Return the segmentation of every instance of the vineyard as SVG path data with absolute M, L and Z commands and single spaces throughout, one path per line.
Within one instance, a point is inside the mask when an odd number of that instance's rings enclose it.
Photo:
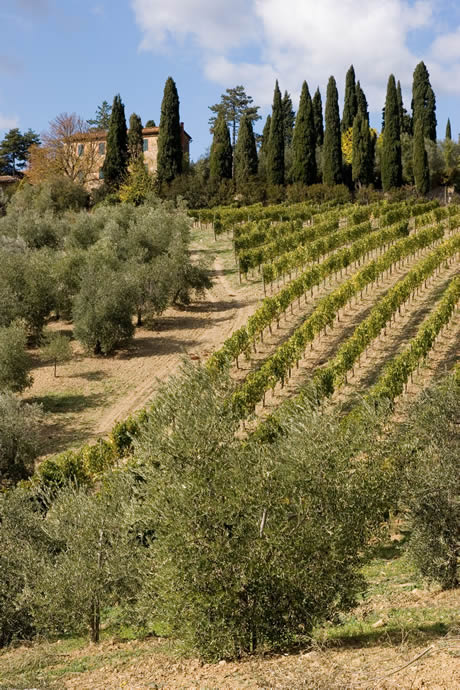
M 248 207 L 244 209 L 225 209 L 194 215 L 195 223 L 207 227 L 214 237 L 224 234 L 232 246 L 240 283 L 259 280 L 265 296 L 243 326 L 236 330 L 209 359 L 207 367 L 217 373 L 228 369 L 237 385 L 231 402 L 244 427 L 265 433 L 282 420 L 283 410 L 305 399 L 316 402 L 345 403 L 355 412 L 363 405 L 391 405 L 423 369 L 443 333 L 447 336 L 446 367 L 458 333 L 457 307 L 460 296 L 458 261 L 460 250 L 460 207 L 439 207 L 437 202 L 378 203 L 360 207 L 350 204 L 340 206 L 301 204 L 282 207 Z

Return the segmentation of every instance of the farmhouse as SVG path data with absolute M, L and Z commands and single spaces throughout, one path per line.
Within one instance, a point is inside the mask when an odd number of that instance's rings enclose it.
M 86 177 L 86 185 L 90 188 L 96 187 L 103 182 L 103 165 L 106 153 L 106 147 L 107 131 L 103 130 L 96 130 L 79 136 L 73 145 L 75 146 L 77 155 L 85 158 L 90 161 L 90 169 L 89 173 Z M 142 130 L 143 140 L 144 162 L 150 174 L 156 173 L 157 167 L 158 141 L 159 127 L 147 127 Z M 183 122 L 181 125 L 181 140 L 183 153 L 188 155 L 191 136 L 185 131 Z

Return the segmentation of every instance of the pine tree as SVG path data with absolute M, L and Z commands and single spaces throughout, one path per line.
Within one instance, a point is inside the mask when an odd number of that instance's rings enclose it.
M 417 118 L 422 118 L 424 128 L 424 136 L 436 142 L 436 109 L 435 96 L 430 84 L 428 71 L 423 61 L 416 66 L 413 76 L 412 99 L 413 122 L 414 132 Z
M 317 178 L 315 128 L 312 101 L 306 80 L 304 81 L 302 87 L 301 95 L 294 130 L 292 147 L 293 149 L 293 160 L 291 172 L 292 181 L 308 185 L 315 183 Z
M 234 175 L 237 188 L 243 187 L 251 177 L 257 174 L 258 164 L 257 152 L 251 119 L 244 114 L 240 121 L 237 141 L 234 153 Z
M 346 74 L 345 93 L 344 106 L 341 125 L 341 131 L 344 132 L 353 126 L 354 119 L 358 108 L 357 99 L 355 77 L 355 72 L 352 64 Z
M 261 177 L 265 179 L 267 178 L 267 168 L 268 146 L 270 132 L 271 122 L 271 115 L 269 114 L 266 119 L 262 134 L 258 160 L 258 172 Z
M 451 141 L 452 137 L 451 132 L 451 126 L 450 119 L 449 117 L 447 121 L 446 128 L 445 139 Z
M 320 91 L 318 87 L 313 97 L 312 101 L 313 113 L 315 129 L 315 135 L 316 145 L 322 146 L 324 139 L 323 112 L 322 105 L 322 101 Z
M 284 165 L 284 131 L 283 112 L 281 94 L 278 83 L 276 80 L 273 102 L 267 156 L 267 175 L 269 183 L 275 185 L 283 185 L 285 172 Z
M 128 160 L 128 143 L 127 130 L 124 106 L 119 94 L 114 97 L 107 136 L 107 146 L 106 155 L 103 166 L 103 171 L 105 183 L 109 186 L 119 186 L 122 182 L 127 172 Z
M 134 113 L 130 116 L 128 136 L 128 149 L 130 162 L 134 162 L 138 160 L 143 160 L 143 137 L 141 117 Z
M 366 97 L 360 85 L 359 80 L 356 85 L 356 91 L 357 111 L 361 110 L 363 115 L 369 124 L 369 118 L 368 105 Z
M 91 129 L 97 130 L 101 129 L 107 131 L 109 126 L 111 113 L 111 108 L 108 102 L 105 99 L 100 106 L 98 106 L 96 113 L 95 118 L 87 120 L 87 124 L 90 125 Z
M 359 108 L 353 124 L 353 138 L 352 161 L 352 178 L 354 183 L 359 187 L 362 185 L 367 185 L 372 182 L 373 172 L 373 158 L 374 148 L 368 122 L 361 108 Z
M 175 82 L 171 77 L 168 77 L 165 84 L 163 98 L 161 106 L 161 111 L 158 140 L 157 169 L 157 174 L 159 182 L 169 182 L 182 173 L 183 157 L 181 138 L 181 131 L 179 111 L 179 99 Z
M 335 79 L 331 76 L 328 83 L 326 100 L 325 115 L 325 128 L 323 154 L 323 182 L 328 185 L 338 184 L 342 182 L 342 160 L 341 141 L 340 120 L 338 98 L 338 94 Z
M 244 114 L 253 122 L 262 118 L 258 113 L 259 106 L 254 106 L 252 97 L 246 94 L 245 89 L 243 85 L 238 85 L 235 87 L 226 89 L 226 93 L 221 95 L 221 102 L 208 107 L 215 114 L 208 119 L 212 134 L 217 120 L 218 114 L 222 111 L 227 124 L 231 129 L 231 142 L 234 149 L 236 145 L 237 133 L 241 119 Z
M 401 186 L 402 180 L 401 146 L 398 103 L 396 85 L 394 76 L 391 74 L 388 81 L 385 105 L 385 128 L 383 136 L 383 141 L 381 161 L 381 171 L 383 190 L 387 191 Z
M 231 179 L 232 175 L 232 149 L 229 132 L 224 114 L 221 110 L 214 126 L 214 131 L 210 154 L 210 178 L 213 182 L 218 183 L 225 179 Z
M 430 185 L 430 180 L 428 158 L 425 146 L 425 142 L 423 121 L 420 118 L 415 121 L 415 126 L 413 146 L 413 165 L 415 185 L 418 193 L 423 196 L 428 193 Z

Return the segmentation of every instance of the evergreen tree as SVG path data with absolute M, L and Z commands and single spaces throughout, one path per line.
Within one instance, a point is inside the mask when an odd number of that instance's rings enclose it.
M 267 176 L 267 167 L 268 147 L 270 131 L 271 123 L 271 117 L 270 113 L 267 117 L 264 127 L 261 139 L 261 143 L 259 153 L 258 168 L 258 172 L 265 180 Z
M 369 124 L 369 118 L 368 105 L 366 97 L 360 85 L 359 80 L 356 85 L 356 91 L 357 111 L 361 110 L 364 117 Z
M 283 118 L 284 132 L 284 139 L 285 149 L 291 145 L 293 136 L 295 120 L 296 119 L 291 97 L 289 93 L 285 91 L 282 101 Z
M 29 150 L 32 145 L 39 145 L 40 141 L 39 136 L 30 129 L 22 134 L 18 128 L 13 128 L 8 131 L 0 144 L 0 174 L 7 175 L 15 175 L 27 165 L 29 158 Z
M 320 91 L 318 87 L 313 97 L 312 101 L 313 113 L 315 129 L 315 135 L 316 145 L 322 146 L 324 139 L 323 114 L 322 105 L 322 101 Z
M 145 124 L 146 129 L 147 128 L 156 127 L 156 124 L 154 120 L 153 119 L 149 119 Z
M 239 85 L 232 88 L 226 89 L 226 93 L 221 95 L 221 102 L 208 108 L 215 114 L 209 120 L 212 134 L 216 123 L 218 115 L 222 110 L 226 123 L 231 127 L 232 137 L 232 147 L 235 148 L 236 144 L 237 132 L 241 119 L 244 114 L 253 122 L 262 118 L 258 114 L 259 106 L 253 106 L 253 98 L 245 93 L 244 86 Z
M 397 86 L 397 90 L 398 108 L 400 124 L 400 134 L 406 133 L 412 136 L 412 119 L 405 108 L 403 102 L 402 91 L 400 82 L 398 79 Z
M 384 192 L 401 186 L 402 180 L 401 146 L 398 102 L 395 78 L 391 74 L 388 81 L 385 108 L 385 128 L 383 136 L 383 141 L 381 163 L 381 167 L 382 183 Z
M 105 99 L 101 105 L 102 106 L 98 106 L 96 113 L 95 118 L 87 120 L 87 124 L 90 125 L 91 129 L 98 130 L 108 130 L 110 122 L 111 111 L 111 107 Z
M 323 154 L 323 182 L 328 185 L 338 184 L 342 182 L 342 160 L 341 141 L 340 120 L 338 98 L 338 94 L 335 79 L 331 76 L 328 83 L 326 100 L 325 115 L 325 128 Z
M 237 142 L 234 153 L 234 175 L 237 188 L 244 186 L 251 176 L 257 175 L 258 163 L 257 152 L 251 119 L 246 115 L 242 116 L 240 123 Z
M 128 136 L 128 147 L 130 162 L 134 162 L 138 160 L 143 160 L 143 138 L 141 118 L 137 114 L 133 113 L 130 117 Z
M 128 140 L 124 106 L 118 93 L 114 98 L 107 136 L 107 151 L 103 166 L 103 171 L 105 183 L 110 186 L 118 186 L 123 180 L 127 172 L 128 158 Z
M 301 95 L 295 125 L 293 137 L 293 160 L 291 173 L 292 181 L 302 183 L 308 185 L 315 183 L 317 178 L 316 158 L 315 149 L 315 127 L 312 101 L 306 80 L 304 81 L 302 87 Z
M 416 121 L 418 118 L 422 119 L 424 127 L 424 136 L 436 142 L 436 118 L 435 111 L 436 109 L 435 96 L 430 84 L 428 71 L 423 61 L 416 66 L 413 76 L 412 99 L 413 122 L 414 130 Z
M 450 141 L 452 139 L 451 130 L 451 126 L 450 119 L 449 117 L 447 121 L 446 128 L 445 139 Z
M 269 184 L 278 185 L 284 185 L 284 180 L 285 169 L 284 162 L 284 133 L 283 110 L 282 101 L 278 81 L 276 81 L 273 102 L 267 156 L 267 172 Z
M 181 137 L 181 131 L 179 111 L 179 99 L 175 81 L 170 77 L 168 77 L 165 84 L 163 98 L 161 106 L 161 111 L 158 140 L 157 171 L 158 180 L 161 182 L 169 182 L 182 173 L 183 155 Z
M 346 74 L 345 93 L 344 106 L 341 127 L 343 133 L 353 126 L 354 119 L 358 108 L 357 99 L 354 66 L 352 64 Z
M 413 146 L 413 165 L 415 185 L 418 193 L 423 196 L 428 193 L 430 185 L 430 180 L 428 158 L 425 146 L 423 121 L 420 118 L 415 121 L 415 126 Z
M 361 108 L 359 108 L 353 124 L 353 138 L 352 161 L 352 178 L 354 183 L 359 187 L 362 185 L 367 185 L 371 183 L 373 174 L 373 148 L 371 135 L 368 122 Z
M 232 175 L 232 149 L 229 132 L 224 114 L 221 110 L 218 116 L 214 127 L 214 131 L 210 154 L 210 179 L 214 182 L 218 183 L 224 179 L 231 179 Z

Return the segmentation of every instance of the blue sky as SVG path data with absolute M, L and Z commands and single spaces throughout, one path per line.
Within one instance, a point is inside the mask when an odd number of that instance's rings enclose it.
M 460 3 L 456 0 L 367 0 L 365 4 L 357 0 L 39 0 L 0 0 L 0 136 L 12 126 L 43 132 L 49 121 L 61 112 L 75 112 L 88 120 L 102 101 L 120 93 L 128 116 L 136 111 L 144 122 L 152 117 L 158 123 L 164 83 L 169 74 L 176 80 L 181 103 L 181 118 L 193 139 L 191 155 L 196 160 L 210 144 L 208 106 L 218 101 L 225 88 L 243 83 L 264 116 L 269 112 L 275 79 L 292 94 L 295 109 L 303 78 L 313 92 L 319 84 L 324 100 L 328 76 L 334 74 L 342 97 L 345 73 L 352 62 L 370 103 L 372 123 L 379 129 L 387 79 L 391 71 L 402 82 L 406 107 L 410 107 L 410 92 L 413 69 L 421 58 L 427 64 L 437 99 L 438 137 L 443 138 L 448 115 L 451 119 L 454 138 L 460 130 Z

